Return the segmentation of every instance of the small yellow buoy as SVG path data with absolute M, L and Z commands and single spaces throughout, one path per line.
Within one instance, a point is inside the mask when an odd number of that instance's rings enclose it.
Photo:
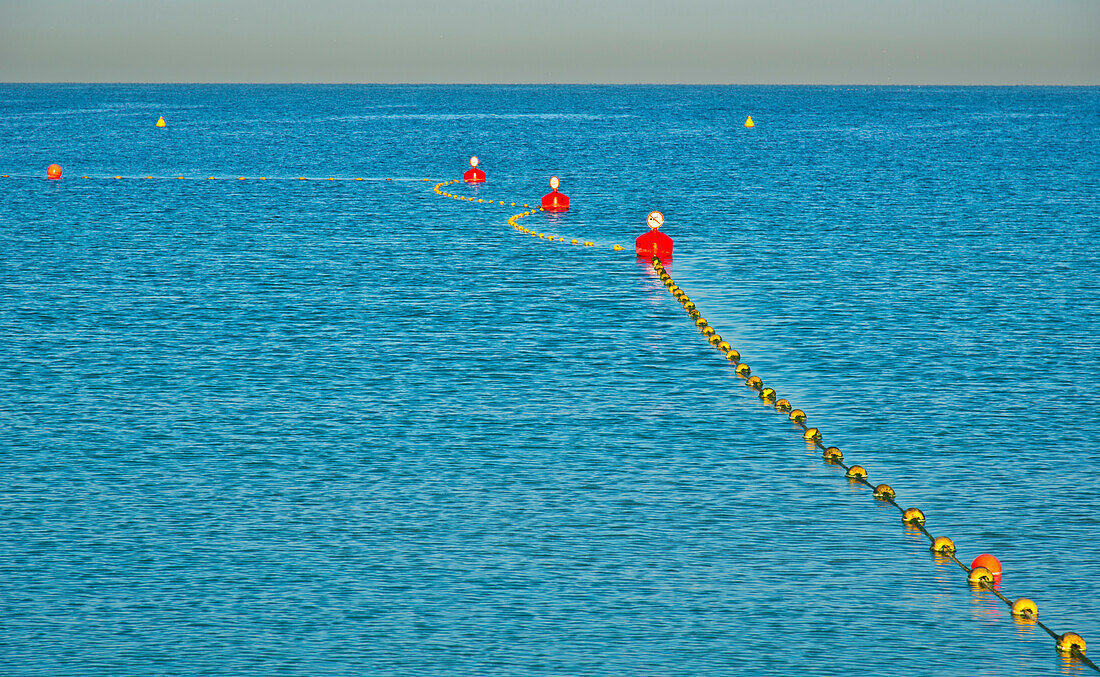
M 157 121 L 155 126 L 161 128 L 166 127 L 166 123 L 163 117 L 164 116 L 160 116 Z
M 695 324 L 696 327 L 701 329 L 703 327 L 707 326 L 708 322 L 703 318 L 702 319 L 701 317 L 696 319 Z
M 717 349 L 728 355 L 728 353 L 731 349 L 730 345 L 727 341 L 723 340 L 716 345 Z
M 755 389 L 759 389 L 763 387 L 763 383 L 759 376 L 752 376 L 747 379 L 745 385 L 751 388 Z
M 1066 632 L 1061 635 L 1057 641 L 1057 650 L 1061 653 L 1069 655 L 1075 651 L 1083 655 L 1086 651 L 1086 645 L 1085 641 L 1079 634 L 1071 632 Z
M 846 476 L 850 478 L 854 478 L 867 479 L 867 472 L 862 466 L 858 465 L 853 465 L 846 471 Z
M 769 387 L 767 387 L 760 390 L 759 395 L 760 398 L 766 400 L 774 400 L 776 395 L 776 391 Z
M 740 360 L 740 353 L 735 349 L 731 349 L 726 353 L 726 357 L 728 361 L 736 363 Z
M 751 372 L 750 366 L 745 363 L 739 363 L 734 371 L 741 377 L 748 378 Z
M 743 125 L 747 128 L 751 128 L 755 126 L 751 116 L 748 116 L 746 121 Z
M 835 446 L 831 446 L 824 450 L 823 454 L 823 458 L 828 461 L 838 461 L 842 460 L 843 456 L 841 450 Z
M 935 538 L 930 548 L 932 551 L 943 554 L 947 554 L 954 553 L 956 549 L 952 539 L 942 536 Z
M 912 507 L 906 509 L 903 514 L 903 522 L 907 524 L 923 525 L 925 522 L 925 517 L 922 511 L 917 508 Z
M 972 584 L 983 584 L 987 583 L 992 584 L 994 580 L 992 572 L 987 568 L 979 566 L 972 569 L 968 576 L 968 581 Z
M 716 331 L 708 325 L 702 327 L 701 332 L 703 335 L 709 337 L 715 335 Z
M 782 411 L 790 411 L 792 405 L 788 400 L 784 398 L 776 401 L 775 406 L 777 410 Z
M 804 423 L 807 419 L 805 412 L 799 409 L 793 409 L 789 414 L 789 419 L 794 422 L 799 423 Z
M 810 441 L 813 440 L 821 440 L 821 435 L 820 431 L 816 428 L 807 428 L 804 432 L 804 440 Z
M 717 347 L 717 345 L 723 341 L 722 336 L 715 334 L 709 337 L 709 343 L 713 346 Z
M 1011 610 L 1012 615 L 1018 617 L 1023 617 L 1028 616 L 1033 619 L 1037 617 L 1037 605 L 1032 600 L 1025 598 L 1019 598 L 1013 604 Z
M 873 495 L 876 499 L 883 500 L 893 500 L 895 497 L 895 491 L 887 484 L 879 484 L 874 489 Z

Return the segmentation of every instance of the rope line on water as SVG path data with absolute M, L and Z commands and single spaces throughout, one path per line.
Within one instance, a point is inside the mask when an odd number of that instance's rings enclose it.
M 568 238 L 560 235 L 540 232 L 536 229 L 527 228 L 519 223 L 520 220 L 544 211 L 543 207 L 520 202 L 489 199 L 459 195 L 443 190 L 444 187 L 454 184 L 463 182 L 460 178 L 437 183 L 433 189 L 436 194 L 456 200 L 461 201 L 494 205 L 517 207 L 523 207 L 525 211 L 514 214 L 508 220 L 508 224 L 520 234 L 527 235 L 548 242 L 591 247 L 599 246 L 594 241 L 573 237 Z M 613 251 L 622 251 L 626 249 L 621 245 L 615 244 L 610 246 Z
M 358 177 L 338 176 L 319 177 L 315 176 L 239 176 L 215 175 L 205 176 L 165 175 L 161 176 L 147 175 L 81 175 L 79 179 L 108 180 L 166 180 L 241 181 L 320 181 L 343 182 L 349 181 L 370 182 L 431 182 L 431 178 Z M 11 178 L 15 179 L 24 178 L 39 179 L 40 175 L 19 175 L 1 174 L 0 178 Z
M 824 462 L 843 468 L 850 482 L 868 487 L 874 498 L 890 505 L 899 511 L 906 527 L 922 534 L 928 539 L 937 564 L 953 562 L 967 573 L 968 582 L 976 589 L 989 591 L 1009 607 L 1013 618 L 1017 623 L 1037 625 L 1055 640 L 1058 653 L 1067 659 L 1077 660 L 1100 672 L 1100 668 L 1086 656 L 1086 642 L 1075 632 L 1056 633 L 1039 619 L 1036 603 L 1026 597 L 1013 601 L 995 588 L 996 578 L 990 570 L 981 566 L 968 567 L 955 557 L 955 544 L 950 538 L 933 536 L 925 526 L 925 515 L 918 507 L 903 508 L 896 500 L 896 493 L 889 484 L 872 484 L 864 466 L 845 464 L 839 447 L 825 446 L 820 429 L 808 426 L 805 412 L 792 406 L 789 400 L 779 397 L 773 388 L 765 387 L 759 376 L 752 375 L 749 365 L 741 361 L 741 356 L 701 315 L 696 306 L 666 271 L 659 257 L 655 256 L 649 261 L 667 290 L 679 301 L 702 334 L 733 365 L 737 375 L 746 380 L 746 385 L 756 391 L 761 400 L 788 414 L 788 418 L 802 430 L 804 440 L 821 450 Z M 520 220 L 544 210 L 540 207 L 522 204 L 526 211 L 515 214 L 507 221 L 517 232 L 549 241 L 582 245 L 582 241 L 538 232 L 520 224 Z M 434 189 L 437 194 L 461 201 L 505 205 L 510 203 L 458 195 L 442 190 L 447 186 L 461 182 L 457 179 L 437 183 Z M 584 246 L 595 246 L 591 241 L 583 241 Z M 619 245 L 613 245 L 616 252 L 624 248 Z M 512 201 L 511 206 L 521 206 Z
M 801 429 L 804 440 L 821 450 L 824 462 L 844 468 L 846 477 L 854 484 L 861 484 L 871 489 L 875 498 L 896 508 L 902 515 L 902 520 L 906 527 L 921 533 L 928 539 L 937 564 L 953 562 L 966 572 L 968 581 L 974 588 L 991 592 L 1009 607 L 1016 623 L 1037 625 L 1055 640 L 1057 652 L 1067 659 L 1076 659 L 1100 673 L 1100 668 L 1086 656 L 1086 643 L 1081 636 L 1073 632 L 1057 633 L 1039 620 L 1037 606 L 1029 598 L 1010 599 L 995 588 L 996 578 L 990 570 L 982 566 L 968 567 L 955 556 L 955 544 L 950 538 L 933 536 L 925 526 L 925 514 L 916 507 L 903 508 L 897 503 L 895 491 L 887 484 L 872 484 L 864 466 L 844 464 L 842 451 L 834 446 L 825 446 L 820 429 L 807 425 L 807 417 L 804 411 L 793 407 L 787 399 L 779 398 L 775 390 L 765 386 L 759 376 L 751 375 L 751 368 L 741 360 L 741 355 L 702 317 L 695 304 L 670 276 L 658 257 L 654 256 L 649 262 L 665 287 L 680 303 L 708 342 L 724 355 L 739 377 L 744 378 L 747 386 L 757 392 L 759 398 L 779 411 L 787 413 L 787 418 Z
M 973 588 L 990 592 L 1010 608 L 1013 619 L 1018 623 L 1038 626 L 1055 640 L 1057 652 L 1067 659 L 1077 660 L 1100 673 L 1100 669 L 1086 654 L 1086 642 L 1075 632 L 1057 633 L 1039 619 L 1037 605 L 1028 598 L 1011 599 L 995 588 L 999 575 L 982 566 L 969 567 L 957 558 L 955 545 L 951 538 L 934 536 L 925 528 L 925 514 L 916 507 L 903 508 L 897 503 L 895 491 L 887 484 L 872 484 L 864 466 L 845 464 L 841 450 L 834 446 L 826 447 L 819 429 L 808 425 L 805 412 L 796 408 L 786 399 L 780 398 L 773 388 L 765 387 L 761 378 L 752 374 L 749 365 L 741 361 L 741 356 L 703 317 L 689 297 L 672 279 L 658 257 L 654 256 L 649 262 L 666 288 L 681 304 L 707 341 L 722 353 L 748 387 L 756 391 L 759 398 L 787 416 L 802 432 L 804 440 L 821 450 L 824 462 L 843 468 L 850 482 L 868 487 L 874 498 L 892 506 L 902 514 L 902 520 L 906 527 L 922 534 L 927 538 L 937 564 L 952 562 L 966 573 L 968 582 Z M 508 219 L 508 224 L 519 233 L 548 242 L 594 247 L 596 242 L 542 232 L 522 225 L 520 221 L 545 210 L 540 206 L 519 202 L 462 196 L 442 189 L 462 181 L 456 179 L 436 183 L 433 190 L 436 194 L 459 201 L 523 208 Z M 286 181 L 326 181 L 431 182 L 428 178 L 305 177 L 227 176 L 188 177 L 182 175 L 172 176 L 100 176 L 82 175 L 80 179 L 123 180 Z M 2 174 L 0 178 L 30 178 L 19 175 Z M 623 245 L 611 245 L 613 251 L 624 251 Z
M 1014 621 L 1020 624 L 1037 625 L 1055 640 L 1056 651 L 1066 660 L 1077 660 L 1100 673 L 1100 668 L 1086 656 L 1086 642 L 1079 634 L 1072 632 L 1057 633 L 1038 619 L 1037 605 L 1030 599 L 1021 597 L 1014 601 L 996 589 L 997 576 L 983 566 L 968 567 L 955 556 L 955 544 L 950 538 L 933 536 L 925 526 L 925 514 L 917 507 L 902 508 L 892 487 L 886 483 L 872 484 L 864 466 L 844 463 L 843 454 L 837 446 L 825 446 L 820 429 L 808 426 L 806 412 L 796 408 L 785 398 L 780 398 L 773 388 L 765 387 L 761 378 L 752 374 L 749 365 L 741 361 L 741 355 L 704 319 L 694 303 L 670 276 L 658 256 L 649 261 L 665 287 L 681 304 L 702 334 L 734 367 L 735 373 L 746 381 L 746 385 L 757 392 L 759 398 L 779 411 L 787 413 L 788 419 L 801 429 L 804 440 L 821 450 L 824 462 L 843 468 L 850 482 L 868 487 L 874 498 L 890 505 L 899 511 L 906 527 L 922 534 L 927 538 L 936 564 L 953 562 L 966 572 L 968 581 L 973 588 L 990 592 L 1009 607 Z M 519 221 L 541 211 L 542 207 L 458 195 L 442 190 L 447 186 L 461 182 L 457 179 L 436 183 L 434 193 L 461 201 L 524 207 L 526 211 L 515 214 L 507 221 L 517 232 L 551 242 L 567 242 L 571 244 L 583 244 L 580 240 L 541 233 L 521 225 Z M 591 241 L 583 241 L 584 246 L 595 246 Z M 619 251 L 624 247 L 615 244 L 612 249 Z

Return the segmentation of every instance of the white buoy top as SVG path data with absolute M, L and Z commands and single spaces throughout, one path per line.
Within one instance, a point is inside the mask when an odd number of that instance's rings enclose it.
M 550 187 L 555 191 L 559 188 L 560 182 L 557 176 L 552 176 L 550 179 Z
M 663 223 L 664 217 L 661 211 L 651 211 L 647 217 L 647 224 L 652 229 L 658 229 Z
M 470 162 L 471 166 L 476 168 L 479 162 L 479 160 L 477 156 L 472 156 L 470 160 Z

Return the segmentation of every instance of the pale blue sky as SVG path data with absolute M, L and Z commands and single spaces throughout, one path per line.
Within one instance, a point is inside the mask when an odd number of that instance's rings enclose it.
M 315 0 L 308 2 L 241 0 L 0 0 L 0 81 L 203 82 L 492 82 L 667 83 L 1100 84 L 1100 0 L 685 0 L 678 2 L 603 0 L 429 2 L 425 0 Z

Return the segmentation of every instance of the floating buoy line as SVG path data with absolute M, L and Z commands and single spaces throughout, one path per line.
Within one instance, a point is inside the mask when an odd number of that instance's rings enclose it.
M 977 589 L 989 591 L 1008 606 L 1016 623 L 1039 626 L 1055 641 L 1056 650 L 1064 657 L 1077 659 L 1100 673 L 1100 668 L 1086 656 L 1086 641 L 1076 632 L 1057 633 L 1038 619 L 1038 608 L 1034 601 L 1023 597 L 1013 600 L 995 588 L 1002 574 L 999 560 L 991 555 L 981 554 L 968 566 L 958 559 L 954 542 L 946 536 L 934 536 L 927 528 L 924 512 L 916 507 L 902 508 L 892 487 L 884 483 L 872 484 L 867 469 L 861 465 L 845 463 L 843 454 L 837 446 L 826 446 L 821 431 L 809 425 L 807 414 L 779 396 L 775 389 L 765 386 L 761 378 L 752 374 L 749 365 L 741 361 L 741 355 L 702 316 L 695 304 L 670 276 L 658 255 L 650 259 L 651 266 L 667 290 L 677 299 L 701 333 L 734 367 L 736 374 L 745 380 L 745 385 L 758 393 L 759 398 L 783 414 L 800 429 L 804 440 L 820 450 L 826 463 L 842 468 L 850 482 L 868 487 L 874 498 L 897 509 L 905 526 L 924 535 L 930 543 L 930 549 L 937 564 L 953 563 L 965 572 L 970 585 Z
M 219 175 L 197 176 L 173 175 L 81 175 L 79 179 L 116 180 L 173 180 L 236 181 L 317 181 L 344 182 L 351 181 L 368 182 L 431 182 L 430 178 L 361 177 L 341 176 L 265 176 Z M 61 178 L 62 170 L 59 165 L 53 164 L 47 170 L 47 179 L 56 180 Z M 41 175 L 1 174 L 0 178 L 39 178 Z
M 874 498 L 897 509 L 906 528 L 924 535 L 928 540 L 936 564 L 955 564 L 964 572 L 971 588 L 990 592 L 1007 605 L 1015 623 L 1038 626 L 1054 640 L 1056 650 L 1064 659 L 1076 659 L 1100 673 L 1100 669 L 1086 654 L 1086 641 L 1076 632 L 1058 633 L 1039 619 L 1037 603 L 1028 598 L 1011 599 L 995 587 L 1000 581 L 1002 573 L 1000 562 L 992 555 L 982 553 L 968 566 L 958 558 L 955 543 L 947 536 L 935 536 L 927 529 L 925 513 L 917 507 L 902 507 L 894 490 L 888 483 L 871 483 L 868 470 L 862 465 L 846 463 L 840 448 L 825 445 L 822 432 L 809 424 L 807 414 L 779 395 L 774 388 L 766 386 L 760 376 L 751 374 L 751 367 L 741 360 L 741 354 L 711 326 L 685 291 L 676 284 L 663 265 L 661 255 L 671 259 L 672 241 L 657 241 L 655 250 L 652 236 L 663 235 L 656 230 L 664 221 L 660 212 L 651 212 L 647 220 L 652 231 L 638 238 L 637 256 L 648 257 L 652 268 L 666 289 L 676 298 L 702 335 L 733 367 L 736 374 L 745 380 L 745 385 L 755 391 L 760 399 L 782 413 L 798 428 L 806 442 L 821 451 L 823 461 L 844 470 L 846 478 L 852 483 L 867 487 Z M 541 206 L 455 194 L 447 187 L 464 181 L 456 179 L 436 183 L 434 193 L 459 201 L 525 208 L 508 219 L 508 224 L 519 233 L 547 241 L 594 246 L 590 241 L 542 233 L 519 222 L 544 210 Z M 746 127 L 753 127 L 751 116 L 746 122 Z M 620 251 L 625 249 L 620 245 L 614 245 L 613 250 Z
M 521 208 L 525 210 L 514 214 L 508 219 L 508 225 L 521 234 L 530 236 L 546 242 L 592 247 L 600 246 L 595 241 L 574 237 L 567 237 L 557 234 L 542 232 L 537 228 L 529 228 L 520 223 L 520 220 L 548 210 L 540 205 L 533 205 L 521 202 L 459 195 L 444 189 L 454 184 L 466 182 L 472 182 L 457 179 L 437 183 L 432 190 L 437 194 L 454 200 L 482 204 Z M 624 251 L 624 247 L 618 244 L 614 244 L 609 247 L 614 251 Z
M 958 559 L 955 543 L 947 536 L 934 536 L 927 528 L 924 512 L 916 507 L 902 508 L 892 487 L 885 483 L 872 484 L 866 467 L 856 464 L 847 464 L 840 449 L 835 446 L 826 446 L 821 431 L 809 425 L 807 414 L 764 383 L 741 358 L 741 354 L 710 325 L 684 290 L 677 285 L 665 268 L 661 257 L 671 258 L 672 240 L 656 230 L 664 221 L 660 212 L 650 212 L 648 220 L 652 232 L 639 237 L 635 250 L 639 257 L 648 257 L 652 268 L 667 290 L 676 298 L 702 335 L 733 367 L 735 372 L 764 402 L 785 415 L 800 431 L 805 441 L 821 451 L 823 462 L 843 469 L 849 482 L 867 487 L 874 498 L 897 509 L 906 528 L 922 534 L 927 538 L 936 564 L 956 564 L 966 575 L 969 584 L 976 589 L 990 592 L 1008 606 L 1016 623 L 1038 626 L 1054 640 L 1057 653 L 1068 659 L 1076 659 L 1100 673 L 1100 667 L 1086 656 L 1086 641 L 1076 632 L 1058 633 L 1038 619 L 1038 606 L 1030 598 L 1011 599 L 996 588 L 1002 574 L 1000 562 L 990 554 L 981 554 L 968 566 Z M 543 211 L 567 211 L 569 198 L 558 192 L 558 177 L 551 177 L 552 192 L 544 197 L 541 205 L 455 194 L 449 187 L 460 182 L 479 184 L 486 180 L 475 156 L 464 178 L 437 182 L 432 190 L 437 194 L 458 201 L 523 209 L 509 217 L 507 224 L 518 232 L 546 242 L 591 247 L 601 246 L 590 240 L 544 232 L 520 222 Z M 265 176 L 100 176 L 82 175 L 79 179 L 123 180 L 283 181 L 374 182 L 431 182 L 428 178 Z M 58 164 L 50 164 L 45 177 L 52 181 L 60 181 L 63 171 Z M 0 178 L 32 178 L 27 175 L 1 174 Z M 623 245 L 615 244 L 609 247 L 614 251 L 624 251 Z M 751 116 L 744 126 L 753 127 Z M 156 126 L 165 126 L 161 118 Z

